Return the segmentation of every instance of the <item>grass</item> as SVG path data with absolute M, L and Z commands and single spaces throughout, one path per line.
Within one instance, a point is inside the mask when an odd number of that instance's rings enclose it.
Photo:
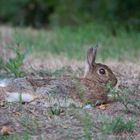
M 85 25 L 77 27 L 66 27 L 60 28 L 54 27 L 50 29 L 45 30 L 38 30 L 38 31 L 30 29 L 19 29 L 13 30 L 13 42 L 18 43 L 22 46 L 26 48 L 31 49 L 35 52 L 43 52 L 41 53 L 45 55 L 49 52 L 56 54 L 60 54 L 68 56 L 69 58 L 84 59 L 85 57 L 85 53 L 88 47 L 92 47 L 96 45 L 98 42 L 100 46 L 101 46 L 99 50 L 100 52 L 98 56 L 100 58 L 103 60 L 107 59 L 111 59 L 124 60 L 124 59 L 135 60 L 139 57 L 140 53 L 140 34 L 131 30 L 128 34 L 124 29 L 118 29 L 117 32 L 117 36 L 113 36 L 112 33 L 107 27 L 99 25 L 91 24 L 87 24 L 89 25 Z
M 110 120 L 109 122 L 105 119 L 104 120 L 102 123 L 101 127 L 100 128 L 101 132 L 104 133 L 111 133 L 109 132 L 118 133 L 126 132 L 130 133 L 134 131 L 135 127 L 135 121 L 132 119 L 130 119 L 130 120 L 126 122 L 122 117 L 118 116 L 119 117 L 113 118 L 111 121 L 110 119 L 109 117 L 108 120 Z
M 4 64 L 10 73 L 14 74 L 17 77 L 22 76 L 22 69 L 21 69 L 24 59 L 25 55 L 28 54 L 28 51 L 24 54 L 20 53 L 20 49 L 14 50 L 18 45 L 25 50 L 30 50 L 37 54 L 39 53 L 44 56 L 51 52 L 52 54 L 63 55 L 71 58 L 83 60 L 85 59 L 85 54 L 88 47 L 93 47 L 97 42 L 101 46 L 103 46 L 99 48 L 100 53 L 99 53 L 98 57 L 103 60 L 108 59 L 115 59 L 121 61 L 125 60 L 129 60 L 136 61 L 140 54 L 140 34 L 136 32 L 132 31 L 128 33 L 122 29 L 118 29 L 117 36 L 113 36 L 111 32 L 108 28 L 98 25 L 91 24 L 74 28 L 76 27 L 52 28 L 53 29 L 41 30 L 25 29 L 17 28 L 12 30 L 11 40 L 5 43 L 5 47 L 6 49 L 9 45 L 16 54 L 15 58 L 9 58 L 6 64 Z M 96 131 L 98 128 L 102 134 L 111 132 L 117 134 L 115 133 L 128 132 L 133 132 L 135 128 L 135 122 L 132 120 L 126 121 L 121 117 L 117 117 L 113 119 L 108 122 L 103 120 L 101 127 L 95 128 L 92 121 L 90 117 L 87 113 L 79 114 L 79 119 L 83 126 L 84 138 L 87 140 L 92 140 L 92 133 L 93 127 Z M 129 94 L 129 90 L 124 90 L 124 96 L 117 96 L 120 102 L 125 108 L 125 110 L 129 110 L 129 98 L 127 98 Z M 29 119 L 25 118 L 23 121 L 23 124 L 27 131 L 31 132 L 30 131 L 34 132 L 34 122 L 36 127 L 37 124 L 35 119 L 31 124 Z M 59 117 L 63 111 L 59 106 L 56 106 L 49 109 L 49 115 Z M 14 139 L 19 139 L 19 135 L 11 135 L 9 136 L 4 136 L 0 137 L 0 139 L 11 139 L 16 140 Z M 58 70 L 53 73 L 46 71 L 46 75 L 49 73 L 51 75 L 59 75 L 63 74 L 64 70 Z M 22 135 L 24 140 L 30 140 L 30 135 L 26 132 Z M 78 89 L 82 97 L 82 92 L 83 90 L 81 86 L 77 83 Z M 110 85 L 108 85 L 110 90 L 115 94 Z M 0 58 L 1 67 L 4 61 Z M 43 70 L 40 74 L 45 74 Z M 20 107 L 22 109 L 22 103 Z M 136 106 L 136 104 L 133 105 Z M 29 129 L 32 128 L 32 130 Z
M 0 68 L 3 69 L 8 73 L 12 73 L 15 77 L 19 77 L 23 76 L 23 71 L 22 73 L 21 67 L 22 67 L 25 56 L 25 55 L 22 51 L 21 53 L 21 48 L 19 44 L 15 47 L 11 47 L 10 49 L 15 53 L 15 57 L 14 58 L 10 58 L 5 62 L 3 58 L 1 57 L 0 56 L 0 61 L 1 65 L 0 63 Z
M 124 106 L 126 112 L 132 112 L 131 108 L 133 105 L 136 109 L 140 109 L 140 101 L 137 99 L 136 98 L 132 99 L 131 99 L 134 93 L 129 88 L 125 87 L 124 87 L 121 89 L 117 90 L 113 88 L 111 83 L 109 83 L 111 82 L 107 83 L 107 88 L 109 91 L 110 96 L 111 94 L 112 99 L 116 100 L 117 101 Z
M 22 135 L 16 134 L 11 135 L 7 136 L 9 135 L 5 136 L 1 136 L 0 139 L 1 140 L 20 140 L 18 139 L 26 140 L 30 140 L 31 138 L 29 134 L 27 133 L 23 133 Z M 41 140 L 41 138 L 39 139 Z
M 4 66 L 7 71 L 12 73 L 16 76 L 14 77 L 19 77 L 23 75 L 21 68 L 25 57 L 28 53 L 30 51 L 31 51 L 37 55 L 41 55 L 46 56 L 50 53 L 65 56 L 69 58 L 81 60 L 84 60 L 86 52 L 88 47 L 93 47 L 98 43 L 100 47 L 99 46 L 99 51 L 100 51 L 97 56 L 98 57 L 102 60 L 110 59 L 122 61 L 127 60 L 135 61 L 136 62 L 140 55 L 140 34 L 137 32 L 131 31 L 128 33 L 123 29 L 118 29 L 117 34 L 117 36 L 113 36 L 112 33 L 107 27 L 99 25 L 91 24 L 87 24 L 89 25 L 84 25 L 77 27 L 64 27 L 62 28 L 54 27 L 50 29 L 45 30 L 34 30 L 30 28 L 26 29 L 19 28 L 15 29 L 12 29 L 11 33 L 10 40 L 3 42 L 4 38 L 0 38 L 0 39 L 5 45 L 4 46 L 7 50 L 10 49 L 16 54 L 16 58 L 9 58 L 5 65 Z M 3 63 L 2 59 L 2 55 L 0 61 L 1 62 L 0 66 L 1 68 Z M 23 53 L 23 50 L 27 50 L 25 51 Z
M 93 122 L 91 117 L 85 110 L 84 113 L 80 111 L 82 110 L 77 110 L 76 114 L 78 119 L 81 123 L 83 126 L 83 139 L 86 140 L 92 140 L 92 135 L 93 127 L 95 127 L 93 124 Z M 81 139 L 76 139 L 78 140 L 82 139 L 80 138 Z
M 57 106 L 50 107 L 48 113 L 49 111 L 49 115 L 52 116 L 54 115 L 59 116 L 60 114 L 64 112 L 64 111 L 61 107 L 56 105 Z

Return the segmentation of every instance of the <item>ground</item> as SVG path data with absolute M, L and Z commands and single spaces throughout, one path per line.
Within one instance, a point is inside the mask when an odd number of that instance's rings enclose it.
M 0 138 L 5 139 L 9 137 L 13 137 L 13 139 L 19 139 L 20 136 L 23 135 L 23 139 L 40 139 L 40 137 L 43 139 L 53 140 L 72 139 L 92 139 L 90 138 L 97 139 L 131 139 L 129 138 L 135 139 L 139 139 L 140 129 L 139 127 L 140 123 L 139 117 L 140 113 L 138 106 L 128 105 L 130 110 L 126 111 L 125 105 L 121 102 L 110 103 L 105 109 L 94 107 L 87 109 L 71 107 L 67 108 L 55 108 L 54 107 L 54 113 L 52 109 L 48 108 L 43 108 L 42 106 L 29 104 L 9 104 L 1 101 L 0 120 L 0 128 L 2 129 L 3 125 L 11 128 L 12 134 L 9 136 L 2 137 Z M 122 63 L 108 61 L 104 63 L 110 66 L 116 75 L 119 81 L 119 86 L 127 87 L 131 90 L 133 94 L 129 98 L 133 100 L 133 98 L 139 99 L 140 97 L 139 89 L 140 89 L 139 85 L 140 79 L 140 68 L 137 64 L 127 63 L 129 62 Z M 114 132 L 114 129 L 110 130 L 109 125 L 113 120 L 117 119 L 118 116 L 125 121 L 133 120 L 135 126 L 133 132 L 122 131 L 118 132 Z M 81 62 L 75 61 L 75 63 L 69 61 L 70 66 L 75 70 L 79 68 L 83 63 Z M 57 65 L 59 61 L 63 62 L 59 59 L 56 59 Z M 46 64 L 52 61 L 46 61 Z M 41 62 L 39 58 L 37 62 Z M 54 58 L 53 60 L 54 64 L 55 62 Z M 57 114 L 55 111 L 59 111 Z M 117 129 L 122 129 L 121 127 Z M 27 137 L 32 136 L 29 138 Z M 65 61 L 64 64 L 65 66 Z M 61 69 L 61 64 L 60 67 Z M 120 126 L 115 126 L 118 127 Z M 130 127 L 132 126 L 127 126 Z
M 4 101 L 0 100 L 0 140 L 5 140 L 9 139 L 18 140 L 18 139 L 31 140 L 70 140 L 112 140 L 114 139 L 127 140 L 131 139 L 138 140 L 140 136 L 140 84 L 140 67 L 138 62 L 134 63 L 133 61 L 123 60 L 125 61 L 110 59 L 106 60 L 98 59 L 97 61 L 101 62 L 109 66 L 115 74 L 118 80 L 118 87 L 119 95 L 118 100 L 107 105 L 100 106 L 94 107 L 96 106 L 89 107 L 88 105 L 85 107 L 78 107 L 73 106 L 69 107 L 63 107 L 55 106 L 51 108 L 43 107 L 39 104 L 25 103 L 26 104 L 16 103 L 8 103 Z M 45 56 L 34 53 L 32 53 L 25 58 L 23 68 L 25 75 L 32 74 L 44 76 L 48 74 L 60 75 L 66 73 L 75 73 L 79 76 L 82 76 L 84 65 L 84 60 L 77 60 L 73 58 L 68 58 L 62 55 L 58 55 L 49 53 Z M 7 41 L 8 39 L 12 36 L 7 36 Z M 4 43 L 0 46 L 3 48 Z M 6 54 L 11 52 L 3 52 Z

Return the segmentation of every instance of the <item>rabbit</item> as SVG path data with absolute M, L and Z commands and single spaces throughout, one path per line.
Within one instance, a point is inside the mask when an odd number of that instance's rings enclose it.
M 35 99 L 40 99 L 40 102 L 43 102 L 43 100 L 47 107 L 48 106 L 48 102 L 50 102 L 54 105 L 57 101 L 60 103 L 64 102 L 68 104 L 76 104 L 79 106 L 84 105 L 88 103 L 95 104 L 95 105 L 103 103 L 108 102 L 108 95 L 107 82 L 111 82 L 114 88 L 117 83 L 117 79 L 109 67 L 103 64 L 97 63 L 95 62 L 97 49 L 97 45 L 95 48 L 89 48 L 87 52 L 87 56 L 86 59 L 84 76 L 82 77 L 71 78 L 67 77 L 59 77 L 55 78 L 51 77 L 42 78 L 28 77 L 24 79 L 26 84 L 28 88 L 26 90 L 26 87 L 22 88 L 22 90 L 17 87 L 16 83 L 10 85 L 12 85 L 14 90 L 11 90 L 13 92 L 9 92 L 11 91 L 6 89 L 8 86 L 5 88 L 5 93 L 6 92 L 8 96 L 7 100 L 10 101 L 18 101 L 19 97 L 19 93 L 21 93 L 22 99 L 25 102 L 29 102 Z M 19 86 L 20 81 L 19 79 L 18 84 Z
M 95 62 L 96 56 L 96 54 L 98 46 L 94 47 L 96 48 L 89 48 L 87 53 L 87 57 L 85 66 L 85 70 L 83 82 L 86 87 L 87 87 L 89 92 L 83 95 L 85 95 L 85 99 L 89 102 L 98 104 L 99 103 L 103 103 L 108 101 L 108 92 L 107 85 L 110 81 L 112 85 L 112 87 L 115 87 L 117 83 L 117 79 L 116 77 L 108 66 L 104 65 L 105 64 L 97 63 Z

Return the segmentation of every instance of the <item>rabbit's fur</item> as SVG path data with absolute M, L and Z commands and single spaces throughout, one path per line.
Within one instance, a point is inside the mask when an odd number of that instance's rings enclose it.
M 48 98 L 46 102 L 51 100 L 51 98 L 55 97 L 55 100 L 51 101 L 54 105 L 56 98 L 60 101 L 58 102 L 63 102 L 64 100 L 65 99 L 69 98 L 73 102 L 84 104 L 88 103 L 92 103 L 96 104 L 109 101 L 107 96 L 108 92 L 107 86 L 106 86 L 108 82 L 111 82 L 113 87 L 117 84 L 117 80 L 115 76 L 109 67 L 105 65 L 99 63 L 95 63 L 95 62 L 97 47 L 95 48 L 88 48 L 86 63 L 84 77 L 82 78 L 67 78 L 69 77 L 54 78 L 54 79 L 51 77 L 43 79 L 27 78 L 12 79 L 4 88 L 4 86 L 0 88 L 1 90 L 0 94 L 5 94 L 6 98 L 6 100 L 11 101 L 18 101 L 18 100 L 17 96 L 15 99 L 16 94 L 19 98 L 19 94 L 21 94 L 22 98 L 23 101 L 26 102 L 34 100 L 37 97 L 44 97 L 39 99 L 42 101 L 46 98 Z M 69 101 L 65 100 L 65 103 Z M 24 85 L 23 83 L 24 80 Z M 27 95 L 28 97 L 25 96 Z M 14 99 L 11 98 L 13 97 Z

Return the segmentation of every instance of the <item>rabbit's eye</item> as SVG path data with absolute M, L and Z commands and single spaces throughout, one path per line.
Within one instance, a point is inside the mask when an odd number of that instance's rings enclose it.
M 99 68 L 99 73 L 103 75 L 105 74 L 105 71 L 102 67 L 100 70 Z

